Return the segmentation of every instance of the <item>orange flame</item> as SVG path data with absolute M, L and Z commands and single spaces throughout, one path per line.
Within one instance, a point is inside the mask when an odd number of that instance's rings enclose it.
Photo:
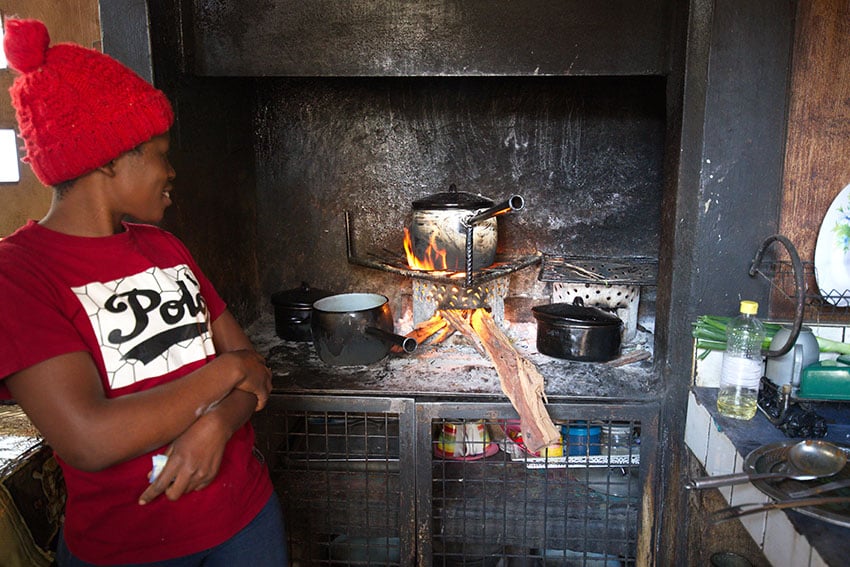
M 411 236 L 408 228 L 404 228 L 404 248 L 408 265 L 412 269 L 425 271 L 446 270 L 447 264 L 447 250 L 439 248 L 436 244 L 436 233 L 431 235 L 429 246 L 425 249 L 425 258 L 419 258 L 414 254 Z

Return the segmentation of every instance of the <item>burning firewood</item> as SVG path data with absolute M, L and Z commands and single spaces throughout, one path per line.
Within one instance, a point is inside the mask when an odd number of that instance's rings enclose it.
M 416 339 L 418 343 L 442 331 L 448 330 L 449 324 L 447 320 L 441 316 L 440 312 L 438 312 L 429 319 L 418 324 L 407 336 Z
M 435 345 L 444 341 L 455 332 L 449 325 L 448 321 L 438 312 L 429 319 L 420 323 L 410 332 L 406 334 L 407 337 L 415 339 L 418 345 L 431 337 L 430 344 Z M 402 352 L 401 347 L 395 345 L 390 349 L 396 353 Z
M 560 440 L 560 434 L 550 417 L 545 407 L 544 378 L 533 364 L 519 353 L 499 327 L 486 309 L 475 309 L 470 311 L 454 310 L 442 310 L 438 313 L 455 329 L 471 340 L 478 351 L 491 359 L 500 378 L 502 390 L 511 401 L 521 419 L 522 435 L 528 449 L 535 452 Z
M 475 329 L 473 329 L 469 321 L 470 314 L 470 310 L 452 310 L 441 310 L 437 313 L 445 319 L 450 327 L 464 335 L 472 341 L 472 346 L 483 356 L 489 356 L 487 351 L 483 346 L 481 338 L 476 333 Z

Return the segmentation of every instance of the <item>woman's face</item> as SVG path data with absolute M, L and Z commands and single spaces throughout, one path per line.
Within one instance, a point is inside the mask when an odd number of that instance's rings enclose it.
M 114 195 L 113 210 L 119 221 L 126 215 L 138 221 L 148 223 L 157 223 L 162 220 L 165 209 L 172 204 L 170 193 L 176 174 L 168 158 L 170 139 L 168 133 L 155 137 L 116 159 L 114 163 L 116 190 Z

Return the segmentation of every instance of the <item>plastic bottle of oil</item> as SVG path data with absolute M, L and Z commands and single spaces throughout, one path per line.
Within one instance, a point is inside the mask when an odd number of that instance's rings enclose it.
M 755 415 L 761 376 L 763 375 L 764 365 L 761 348 L 765 338 L 765 328 L 756 316 L 758 311 L 758 302 L 744 300 L 740 304 L 740 315 L 730 321 L 727 328 L 727 344 L 722 363 L 717 405 L 718 411 L 723 415 L 737 419 L 748 420 Z

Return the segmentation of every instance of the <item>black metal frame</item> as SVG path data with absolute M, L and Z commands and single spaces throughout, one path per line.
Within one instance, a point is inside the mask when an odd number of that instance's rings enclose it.
M 311 526 L 313 541 L 297 540 L 296 559 L 316 565 L 339 564 L 328 549 L 342 541 L 323 534 L 302 513 L 321 516 L 325 526 L 341 526 L 327 518 L 334 514 L 347 514 L 356 503 L 360 509 L 364 498 L 388 508 L 382 512 L 367 505 L 378 525 L 370 525 L 367 518 L 352 519 L 353 551 L 369 554 L 368 564 L 438 566 L 481 560 L 480 554 L 508 559 L 538 560 L 546 546 L 577 545 L 587 562 L 598 557 L 599 550 L 620 558 L 624 565 L 652 563 L 650 523 L 642 519 L 656 465 L 658 405 L 650 404 L 627 404 L 616 407 L 594 403 L 552 403 L 547 406 L 556 422 L 627 422 L 640 425 L 640 445 L 625 467 L 636 466 L 639 487 L 627 500 L 586 489 L 593 471 L 609 470 L 578 457 L 542 459 L 509 457 L 503 452 L 481 460 L 443 460 L 434 456 L 435 431 L 442 423 L 482 420 L 490 427 L 518 417 L 511 404 L 430 399 L 300 395 L 276 394 L 254 422 L 262 452 L 267 455 L 274 480 L 294 483 L 279 491 L 289 512 L 290 540 L 305 536 L 300 527 Z M 322 418 L 336 420 L 343 416 L 357 422 L 367 415 L 381 423 L 381 415 L 398 426 L 389 437 L 398 455 L 348 458 L 321 442 Z M 285 437 L 294 435 L 288 424 L 308 416 L 317 420 L 319 445 L 328 450 L 313 452 L 307 459 L 300 449 L 288 455 L 280 450 Z M 359 430 L 338 443 L 348 453 L 362 441 Z M 376 547 L 362 548 L 366 535 L 371 535 Z M 373 438 L 380 454 L 383 437 L 379 431 Z M 360 490 L 378 490 L 378 497 L 361 494 Z M 443 526 L 448 533 L 434 533 L 437 525 Z M 286 499 L 306 499 L 302 506 Z M 589 459 L 615 459 L 604 454 Z M 384 540 L 392 540 L 389 549 L 383 549 Z M 340 485 L 323 486 L 328 479 Z M 313 493 L 303 487 L 321 488 Z

